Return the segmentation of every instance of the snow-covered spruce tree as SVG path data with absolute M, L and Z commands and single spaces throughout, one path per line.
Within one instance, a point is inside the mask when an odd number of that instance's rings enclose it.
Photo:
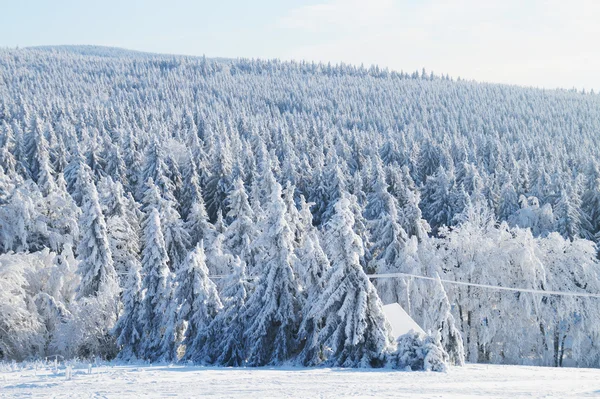
M 70 321 L 74 329 L 82 334 L 77 344 L 77 355 L 85 357 L 99 355 L 110 357 L 115 355 L 114 341 L 110 333 L 118 317 L 119 296 L 120 290 L 117 276 L 113 262 L 105 219 L 100 206 L 97 191 L 86 166 L 80 169 L 79 181 L 85 186 L 83 193 L 83 212 L 81 216 L 80 225 L 85 227 L 77 248 L 78 269 L 81 279 L 78 289 L 77 297 L 79 301 L 73 312 L 74 318 Z
M 156 360 L 173 355 L 161 353 L 161 343 L 168 320 L 168 314 L 172 291 L 170 273 L 168 265 L 168 258 L 160 221 L 159 212 L 154 207 L 144 222 L 143 229 L 142 272 L 143 276 L 142 285 L 143 294 L 138 321 L 141 325 L 138 329 L 141 333 L 141 341 L 137 356 L 142 359 Z
M 140 312 L 143 297 L 142 292 L 141 275 L 140 273 L 141 269 L 139 263 L 129 266 L 127 276 L 124 282 L 122 297 L 123 310 L 112 332 L 116 338 L 119 351 L 119 358 L 125 360 L 130 360 L 137 359 L 140 353 L 140 345 L 142 334 L 141 316 Z
M 149 178 L 145 185 L 146 189 L 143 196 L 143 210 L 145 213 L 145 218 L 149 217 L 152 209 L 157 209 L 160 216 L 163 236 L 166 246 L 169 259 L 168 263 L 171 271 L 175 271 L 177 267 L 185 258 L 190 241 L 190 237 L 179 214 L 176 209 L 175 204 L 172 200 L 164 198 L 158 185 L 154 184 L 153 178 Z
M 140 228 L 135 211 L 135 204 L 132 204 L 128 199 L 124 197 L 123 188 L 120 183 L 114 183 L 110 177 L 104 180 L 104 204 L 109 241 L 114 264 L 119 280 L 121 287 L 124 287 L 129 276 L 129 271 L 131 268 L 140 269 L 140 236 L 139 238 Z
M 285 218 L 285 205 L 281 197 L 281 186 L 276 182 L 267 209 L 267 213 L 263 222 L 262 234 L 258 239 L 257 245 L 260 249 L 259 268 L 259 279 L 256 284 L 255 291 L 249 296 L 246 309 L 242 317 L 249 321 L 246 330 L 246 341 L 248 345 L 248 365 L 259 366 L 270 364 L 280 364 L 292 358 L 295 354 L 297 345 L 296 335 L 300 319 L 299 314 L 301 303 L 298 284 L 295 278 L 292 266 L 295 262 L 292 233 Z
M 192 360 L 199 363 L 207 363 L 210 359 L 211 348 L 206 345 L 209 326 L 217 314 L 221 310 L 222 306 L 216 286 L 210 279 L 208 269 L 205 262 L 203 243 L 201 241 L 189 254 L 177 272 L 175 298 L 178 304 L 176 333 L 185 347 L 185 359 Z
M 129 193 L 135 195 L 143 191 L 140 187 L 146 182 L 142 180 L 142 155 L 138 149 L 139 145 L 137 142 L 137 138 L 133 133 L 131 129 L 127 129 L 123 142 L 124 161 L 127 166 L 126 175 L 127 184 L 126 187 Z M 135 199 L 140 200 L 140 196 Z
M 375 185 L 375 190 L 369 197 L 369 213 L 372 218 L 369 222 L 371 235 L 373 242 L 371 248 L 373 258 L 367 270 L 381 273 L 407 272 L 404 268 L 405 249 L 408 238 L 407 234 L 398 221 L 397 201 L 388 191 L 388 187 L 382 178 Z M 384 279 L 377 282 L 378 292 L 384 303 L 401 302 L 399 298 L 407 289 L 407 283 L 402 279 Z
M 128 184 L 126 175 L 127 171 L 125 163 L 123 158 L 121 154 L 121 150 L 119 146 L 114 144 L 109 146 L 108 150 L 108 154 L 106 162 L 106 172 L 109 177 L 125 186 Z
M 173 198 L 177 209 L 179 213 L 181 211 L 180 204 L 182 202 L 183 194 L 182 194 L 184 189 L 183 184 L 183 179 L 181 175 L 177 161 L 174 158 L 172 152 L 166 155 L 165 163 L 167 167 L 166 172 L 166 177 L 172 182 L 173 188 Z
M 213 239 L 210 246 L 206 252 L 206 263 L 211 275 L 224 276 L 228 275 L 232 272 L 234 264 L 239 260 L 238 256 L 225 251 L 223 243 L 225 238 L 223 234 L 217 234 Z M 219 289 L 221 285 L 225 280 L 218 280 Z
M 369 265 L 373 257 L 372 250 L 372 240 L 369 229 L 367 219 L 363 216 L 364 210 L 364 206 L 359 201 L 358 197 L 350 193 L 347 197 L 349 203 L 349 207 L 352 212 L 354 219 L 354 224 L 353 231 L 360 237 L 362 244 L 362 254 L 360 257 L 360 263 L 363 269 L 364 270 L 370 272 Z
M 40 158 L 43 158 L 43 153 L 48 153 L 48 145 L 43 130 L 44 127 L 37 115 L 33 115 L 28 122 L 26 129 L 27 133 L 24 137 L 23 145 L 24 153 L 23 155 L 26 157 L 26 161 L 28 176 L 37 182 L 40 170 L 40 166 L 39 162 Z
M 323 169 L 318 181 L 318 187 L 315 187 L 310 199 L 316 205 L 313 213 L 316 225 L 324 225 L 334 213 L 333 207 L 335 203 L 342 195 L 346 190 L 346 180 L 343 172 L 341 168 L 342 163 L 339 160 L 334 150 L 331 150 L 331 155 L 328 159 L 327 164 Z
M 228 207 L 227 218 L 230 222 L 225 232 L 225 245 L 228 251 L 237 256 L 248 265 L 250 269 L 254 269 L 254 257 L 256 255 L 252 249 L 252 244 L 258 235 L 258 232 L 254 223 L 254 214 L 249 202 L 242 180 L 238 178 L 234 181 L 233 188 L 230 192 L 227 198 Z
M 180 263 L 185 259 L 190 243 L 190 237 L 184 226 L 184 224 L 172 201 L 163 200 L 160 214 L 169 261 L 169 266 L 172 271 L 175 271 Z
M 37 154 L 36 153 L 37 158 L 36 162 L 38 170 L 37 172 L 36 181 L 40 190 L 44 196 L 48 196 L 56 189 L 56 185 L 55 180 L 53 175 L 54 171 L 52 169 L 50 162 L 48 151 L 46 148 L 39 148 Z
M 85 227 L 77 248 L 77 258 L 80 262 L 78 268 L 81 278 L 81 282 L 78 291 L 78 298 L 103 296 L 108 301 L 113 301 L 117 298 L 119 291 L 118 280 L 114 266 L 105 219 L 102 213 L 96 188 L 86 167 L 80 169 L 80 181 L 85 182 L 85 189 L 83 201 L 83 212 L 81 216 L 80 225 Z
M 235 367 L 244 366 L 246 359 L 246 349 L 245 330 L 247 320 L 243 317 L 246 307 L 247 297 L 252 287 L 247 278 L 245 264 L 237 259 L 232 272 L 224 281 L 221 295 L 223 307 L 217 314 L 208 328 L 207 335 L 202 357 L 211 363 L 229 367 Z
M 204 194 L 206 199 L 207 209 L 211 222 L 216 220 L 227 195 L 230 190 L 232 174 L 232 155 L 229 143 L 226 134 L 222 134 L 215 138 L 214 148 L 210 165 L 210 175 L 207 182 Z M 219 128 L 225 128 L 221 124 Z M 223 131 L 220 133 L 226 133 Z
M 186 220 L 184 226 L 190 238 L 190 244 L 193 246 L 197 245 L 200 241 L 204 241 L 209 246 L 216 234 L 215 227 L 210 223 L 204 203 L 201 196 L 200 196 L 197 201 L 192 204 Z
M 425 328 L 431 329 L 431 334 L 439 334 L 439 339 L 449 357 L 449 361 L 453 364 L 463 366 L 465 359 L 465 354 L 462 336 L 456 325 L 455 319 L 451 312 L 451 308 L 446 293 L 438 274 L 435 284 L 434 294 L 430 301 L 430 305 L 426 315 Z
M 560 197 L 554 208 L 554 214 L 556 219 L 555 226 L 555 230 L 565 238 L 569 239 L 573 239 L 580 236 L 584 226 L 589 223 L 579 206 L 579 199 L 576 193 L 571 189 L 567 190 L 561 190 Z
M 269 203 L 273 192 L 277 183 L 273 171 L 274 166 L 269 154 L 265 149 L 261 147 L 261 151 L 258 158 L 259 168 L 259 172 L 258 176 L 254 177 L 251 196 L 251 203 L 255 216 L 260 219 L 262 218 Z
M 312 307 L 320 298 L 325 288 L 325 277 L 329 268 L 329 261 L 321 246 L 318 229 L 312 227 L 304 233 L 302 245 L 297 251 L 298 261 L 297 268 L 305 298 L 305 302 L 302 314 L 306 315 L 310 313 Z M 300 326 L 298 334 L 301 351 L 296 359 L 297 363 L 307 366 L 315 366 L 319 364 L 324 360 L 323 355 L 323 347 L 319 343 L 319 330 L 322 326 L 322 319 L 304 317 Z M 301 213 L 307 220 L 311 220 L 308 205 L 303 202 L 304 205 L 301 209 Z
M 390 178 L 390 192 L 398 199 L 398 219 L 400 224 L 406 232 L 409 237 L 415 236 L 420 241 L 426 239 L 431 229 L 427 221 L 423 218 L 421 209 L 419 207 L 421 201 L 421 197 L 420 193 L 417 189 L 407 166 L 403 166 L 400 171 L 396 168 L 391 169 L 395 171 Z M 394 183 L 398 184 L 396 188 L 393 187 Z
M 141 181 L 145 183 L 151 178 L 154 183 L 158 188 L 162 198 L 171 201 L 175 200 L 173 193 L 174 191 L 174 184 L 167 176 L 167 166 L 165 163 L 165 157 L 160 143 L 155 139 L 151 144 L 147 151 L 145 164 L 141 175 L 142 179 Z M 146 187 L 141 187 L 142 191 L 138 193 L 141 199 L 145 194 Z
M 325 277 L 325 288 L 318 300 L 314 303 L 306 317 L 318 320 L 322 324 L 316 344 L 324 349 L 316 348 L 310 350 L 322 353 L 325 365 L 348 367 L 383 367 L 387 352 L 394 346 L 389 325 L 383 312 L 383 306 L 374 287 L 369 280 L 359 263 L 362 247 L 361 240 L 353 231 L 354 218 L 347 198 L 341 198 L 335 205 L 335 213 L 326 226 L 326 247 L 331 266 Z
M 590 232 L 597 244 L 598 242 L 598 234 L 600 231 L 600 169 L 597 163 L 595 161 L 590 164 L 586 184 L 581 197 L 581 209 L 585 216 L 589 222 Z
M 292 232 L 294 243 L 294 247 L 297 248 L 301 243 L 305 227 L 303 222 L 295 200 L 295 194 L 296 188 L 288 181 L 282 193 L 284 203 L 286 207 L 286 220 Z
M 197 170 L 196 164 L 189 149 L 187 163 L 184 167 L 183 172 L 183 187 L 181 199 L 180 201 L 182 218 L 187 219 L 192 207 L 196 202 L 204 204 L 204 202 L 201 191 L 200 180 Z M 197 137 L 195 133 L 192 136 Z
M 85 159 L 81 153 L 76 141 L 75 143 L 71 157 L 71 158 L 64 171 L 64 177 L 67 184 L 67 190 L 75 202 L 81 207 L 82 202 L 82 188 L 83 184 L 79 182 L 80 170 L 85 164 Z
M 437 234 L 438 229 L 442 226 L 448 226 L 452 225 L 452 220 L 454 216 L 451 194 L 453 183 L 453 178 L 441 166 L 434 175 L 427 176 L 427 179 L 424 185 L 424 196 L 428 199 L 422 203 L 421 207 L 423 214 L 431 226 L 433 234 Z
M 87 150 L 85 154 L 86 163 L 90 170 L 91 175 L 94 181 L 98 181 L 101 177 L 105 176 L 105 166 L 106 162 L 103 157 L 101 144 L 100 143 L 101 139 L 98 135 L 99 131 L 95 128 L 89 129 L 90 133 L 90 137 L 88 141 L 88 145 Z

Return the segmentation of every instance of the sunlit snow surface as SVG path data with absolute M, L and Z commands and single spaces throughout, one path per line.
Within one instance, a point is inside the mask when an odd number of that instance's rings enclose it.
M 64 366 L 60 366 L 57 373 L 50 367 L 34 369 L 34 365 L 0 366 L 0 398 L 68 398 L 200 397 L 267 398 L 300 397 L 305 398 L 354 397 L 461 398 L 531 397 L 556 398 L 577 397 L 600 397 L 600 369 L 581 369 L 486 365 L 470 365 L 452 368 L 448 373 L 408 372 L 373 370 L 268 368 L 210 368 L 182 366 L 134 366 L 126 365 L 93 367 L 90 375 L 86 364 L 73 367 L 71 380 L 66 379 Z

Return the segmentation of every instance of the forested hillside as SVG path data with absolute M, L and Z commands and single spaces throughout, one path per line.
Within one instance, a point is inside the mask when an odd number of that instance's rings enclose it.
M 477 83 L 421 72 L 406 74 L 373 67 L 253 60 L 220 60 L 67 48 L 0 49 L 0 360 L 32 358 L 58 354 L 68 357 L 99 356 L 173 361 L 179 359 L 232 366 L 276 364 L 380 366 L 394 349 L 399 368 L 404 360 L 396 347 L 382 312 L 382 304 L 397 302 L 435 339 L 440 339 L 452 363 L 466 361 L 544 365 L 598 366 L 600 361 L 600 298 L 492 290 L 403 277 L 369 281 L 367 274 L 398 272 L 485 285 L 581 293 L 600 293 L 600 264 L 595 243 L 600 241 L 600 95 Z

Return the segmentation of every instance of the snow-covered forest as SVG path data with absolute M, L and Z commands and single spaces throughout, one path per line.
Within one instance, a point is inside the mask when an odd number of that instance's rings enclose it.
M 251 60 L 218 60 L 65 47 L 60 49 L 0 49 L 0 360 L 24 360 L 51 355 L 192 362 L 229 366 L 283 364 L 377 367 L 387 363 L 400 369 L 419 360 L 428 369 L 442 368 L 437 361 L 598 367 L 600 360 L 600 299 L 501 291 L 404 277 L 370 280 L 367 274 L 399 272 L 484 285 L 582 293 L 600 293 L 600 266 L 595 242 L 600 241 L 600 95 L 476 83 L 420 71 L 406 74 L 373 67 Z M 407 336 L 394 341 L 381 306 L 398 301 L 430 336 Z M 423 347 L 436 356 L 420 356 Z

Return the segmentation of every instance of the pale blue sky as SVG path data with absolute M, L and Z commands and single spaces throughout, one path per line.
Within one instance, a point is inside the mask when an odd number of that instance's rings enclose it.
M 420 68 L 483 81 L 508 83 L 532 86 L 600 89 L 600 1 L 592 0 L 308 0 L 199 1 L 185 0 L 97 0 L 4 0 L 0 8 L 0 46 L 7 47 L 58 44 L 96 44 L 156 52 L 225 57 L 254 57 L 376 64 L 398 70 L 412 71 Z

